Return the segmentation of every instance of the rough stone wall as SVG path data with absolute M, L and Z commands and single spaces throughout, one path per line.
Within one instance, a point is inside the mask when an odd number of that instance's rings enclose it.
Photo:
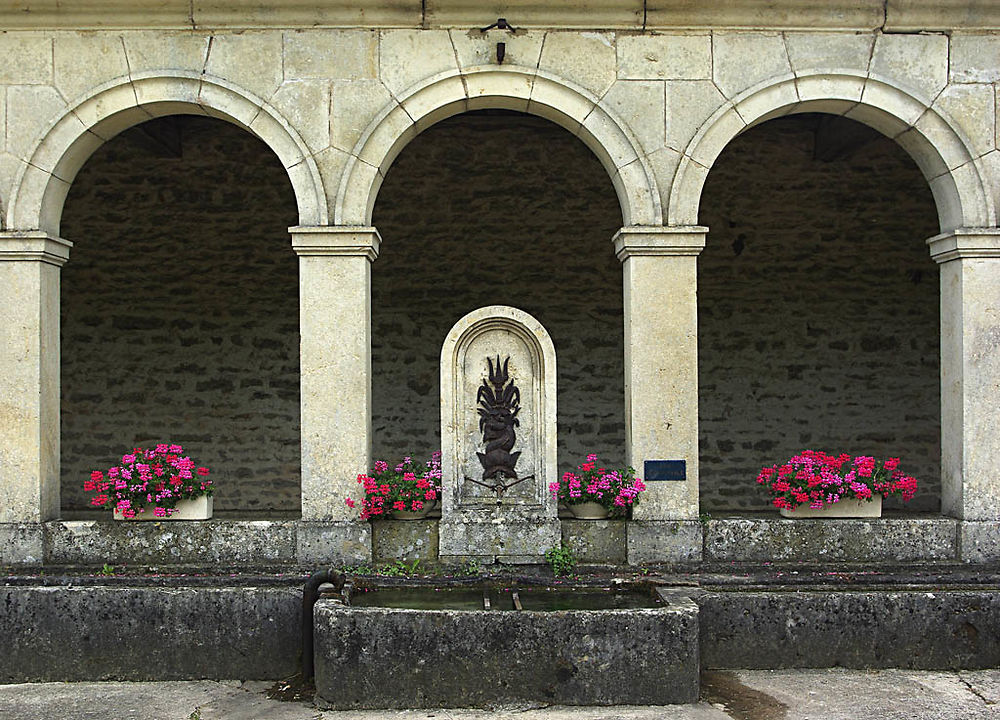
M 383 238 L 380 256 L 373 266 L 373 448 L 375 457 L 393 459 L 410 452 L 423 456 L 440 448 L 439 365 L 441 346 L 452 325 L 472 309 L 491 304 L 513 305 L 535 316 L 551 334 L 557 353 L 559 469 L 571 469 L 593 451 L 613 465 L 624 463 L 624 393 L 621 265 L 614 255 L 611 239 L 623 220 L 609 176 L 589 150 L 563 129 L 543 119 L 518 114 L 476 113 L 441 122 L 416 138 L 395 161 L 378 196 L 373 219 Z
M 87 500 L 80 485 L 91 469 L 105 467 L 132 444 L 168 441 L 181 443 L 196 461 L 211 468 L 217 486 L 216 509 L 298 511 L 299 463 L 299 392 L 297 259 L 291 249 L 286 228 L 297 221 L 296 207 L 287 176 L 274 155 L 248 132 L 214 119 L 183 117 L 141 125 L 104 144 L 88 161 L 73 184 L 63 214 L 62 235 L 76 243 L 62 275 L 62 508 L 85 508 Z M 173 148 L 175 128 L 180 130 L 180 157 Z
M 802 449 L 902 457 L 902 467 L 919 479 L 922 488 L 907 509 L 940 509 L 939 275 L 923 241 L 938 232 L 935 206 L 926 182 L 908 156 L 891 141 L 875 133 L 867 143 L 862 132 L 851 150 L 830 161 L 815 159 L 817 116 L 804 115 L 771 121 L 738 137 L 724 151 L 709 175 L 702 199 L 700 221 L 711 228 L 698 268 L 699 322 L 701 505 L 707 511 L 763 508 L 766 498 L 753 483 L 760 466 L 782 461 Z

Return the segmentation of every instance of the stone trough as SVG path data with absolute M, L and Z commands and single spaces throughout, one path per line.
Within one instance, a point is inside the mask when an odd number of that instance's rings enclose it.
M 694 702 L 698 696 L 698 607 L 687 596 L 651 586 L 637 585 L 606 588 L 507 588 L 493 587 L 377 589 L 367 593 L 352 592 L 344 598 L 320 598 L 314 609 L 315 677 L 318 699 L 333 708 L 493 707 L 506 704 L 545 703 L 572 705 L 659 704 Z

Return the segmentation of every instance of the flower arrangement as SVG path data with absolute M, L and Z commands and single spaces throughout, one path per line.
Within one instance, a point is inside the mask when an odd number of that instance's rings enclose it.
M 122 456 L 120 464 L 108 468 L 106 472 L 95 470 L 84 484 L 84 491 L 96 493 L 90 502 L 91 506 L 116 510 L 125 518 L 135 518 L 147 512 L 147 504 L 152 506 L 152 516 L 165 518 L 177 512 L 177 501 L 213 495 L 212 481 L 208 479 L 209 469 L 197 466 L 189 457 L 182 455 L 183 447 L 175 444 L 158 444 L 152 449 L 136 447 Z
M 588 454 L 585 462 L 579 465 L 576 472 L 568 471 L 557 481 L 549 484 L 549 490 L 558 501 L 569 506 L 590 502 L 597 503 L 606 509 L 610 516 L 624 516 L 631 507 L 639 502 L 639 494 L 647 488 L 642 480 L 634 476 L 635 470 L 630 467 L 612 470 L 599 466 L 596 454 Z
M 757 483 L 765 486 L 772 497 L 772 504 L 777 508 L 790 510 L 805 504 L 814 509 L 820 509 L 846 499 L 871 500 L 874 494 L 886 495 L 901 494 L 903 501 L 909 501 L 916 492 L 918 482 L 898 469 L 899 459 L 894 457 L 880 462 L 869 456 L 852 457 L 847 454 L 835 456 L 807 449 L 783 464 L 763 468 L 757 476 Z
M 391 515 L 393 511 L 408 512 L 419 512 L 430 509 L 441 493 L 441 451 L 432 453 L 430 460 L 421 468 L 414 463 L 412 457 L 406 456 L 392 469 L 386 461 L 379 460 L 374 463 L 374 471 L 370 474 L 360 474 L 356 481 L 363 485 L 364 496 L 361 502 L 361 520 L 367 520 Z M 356 501 L 349 497 L 345 501 L 349 507 L 356 508 Z

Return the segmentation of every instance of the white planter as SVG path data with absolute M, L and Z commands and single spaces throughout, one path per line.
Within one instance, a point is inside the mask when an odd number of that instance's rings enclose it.
M 213 513 L 213 496 L 201 496 L 191 499 L 179 500 L 176 504 L 176 511 L 168 517 L 159 517 L 154 514 L 154 505 L 146 503 L 143 512 L 131 518 L 125 518 L 118 509 L 114 510 L 114 519 L 128 521 L 153 521 L 198 520 L 206 520 L 211 518 Z
M 568 505 L 570 511 L 576 519 L 605 519 L 609 517 L 609 512 L 605 507 L 595 502 L 586 502 Z
M 789 510 L 785 508 L 780 508 L 780 514 L 787 518 L 858 518 L 881 517 L 882 501 L 882 495 L 874 495 L 871 500 L 843 499 L 836 503 L 819 509 L 810 508 L 807 504 L 800 505 L 794 510 Z

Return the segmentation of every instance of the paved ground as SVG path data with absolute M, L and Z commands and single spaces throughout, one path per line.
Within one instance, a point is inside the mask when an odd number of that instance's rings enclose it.
M 713 720 L 977 720 L 1000 717 L 1000 670 L 949 672 L 906 671 L 902 670 L 858 671 L 832 670 L 746 671 L 707 673 L 703 679 L 703 700 L 698 704 L 655 707 L 626 706 L 599 708 L 542 707 L 493 710 L 431 710 L 340 712 L 322 711 L 308 704 L 268 699 L 266 690 L 272 685 L 266 682 L 58 683 L 0 685 L 0 719 L 5 720 L 85 720 L 374 720 L 381 717 L 397 720 L 473 720 L 515 716 L 520 720 Z

